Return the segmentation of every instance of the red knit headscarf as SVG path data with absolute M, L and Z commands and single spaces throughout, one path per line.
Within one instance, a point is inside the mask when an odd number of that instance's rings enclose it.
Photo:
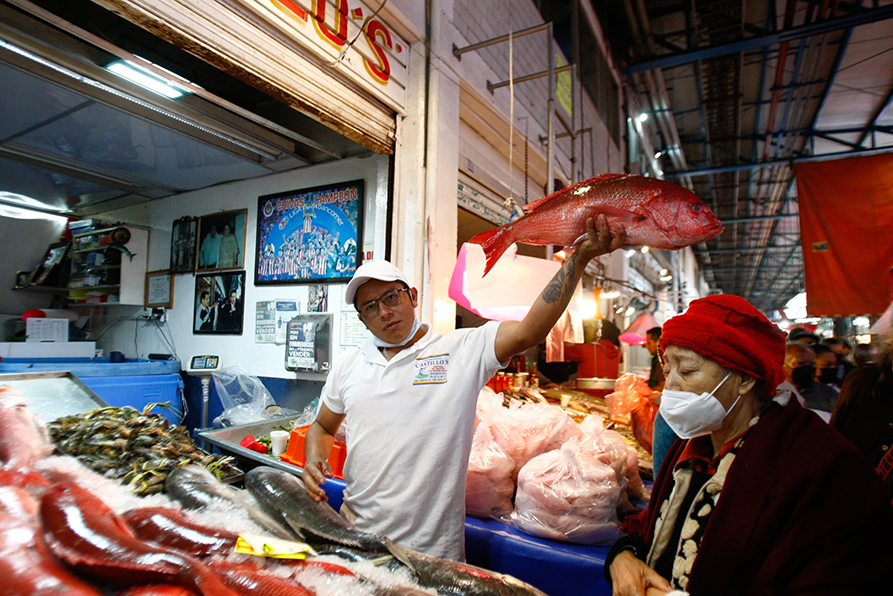
M 686 312 L 670 319 L 663 325 L 660 346 L 662 352 L 669 344 L 688 348 L 725 367 L 740 371 L 766 381 L 768 393 L 774 394 L 775 388 L 786 379 L 782 366 L 785 356 L 786 335 L 745 299 L 732 295 L 715 295 L 693 301 Z

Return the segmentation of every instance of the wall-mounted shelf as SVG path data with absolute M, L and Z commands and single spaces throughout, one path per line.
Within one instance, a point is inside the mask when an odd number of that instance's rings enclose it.
M 132 226 L 117 226 L 72 235 L 71 266 L 68 288 L 69 302 L 74 305 L 82 304 L 88 306 L 109 304 L 142 305 L 144 300 L 145 276 L 147 265 L 148 239 L 149 230 Z M 131 237 L 124 245 L 117 245 L 112 239 L 117 230 L 126 230 Z

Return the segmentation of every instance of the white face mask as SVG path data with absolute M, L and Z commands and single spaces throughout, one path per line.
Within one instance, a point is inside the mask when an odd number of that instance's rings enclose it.
M 413 327 L 405 339 L 401 342 L 392 344 L 384 341 L 374 336 L 372 338 L 374 346 L 381 348 L 392 348 L 401 347 L 407 344 L 421 327 L 421 322 L 416 318 L 413 323 Z
M 707 434 L 720 428 L 727 414 L 733 409 L 740 399 L 740 394 L 727 412 L 714 394 L 730 376 L 730 371 L 712 391 L 699 394 L 693 392 L 664 389 L 661 396 L 660 414 L 678 437 L 685 439 L 689 439 Z

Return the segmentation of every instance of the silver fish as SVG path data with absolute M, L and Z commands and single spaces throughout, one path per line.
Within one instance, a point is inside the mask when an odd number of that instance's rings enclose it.
M 435 589 L 438 594 L 457 596 L 547 596 L 544 592 L 514 577 L 467 564 L 431 556 L 411 550 L 402 549 L 416 571 L 416 579 L 421 586 Z
M 266 466 L 259 466 L 247 472 L 245 476 L 245 486 L 254 497 L 262 509 L 272 517 L 283 520 L 305 540 L 309 534 L 318 538 L 356 548 L 373 553 L 389 553 L 412 569 L 412 565 L 408 560 L 403 549 L 399 548 L 387 537 L 361 531 L 353 527 L 325 502 L 317 502 L 309 496 L 300 480 L 290 473 Z
M 196 510 L 208 507 L 214 499 L 222 499 L 227 502 L 233 503 L 245 509 L 250 518 L 273 536 L 284 539 L 293 540 L 297 537 L 291 528 L 266 514 L 257 504 L 246 491 L 234 488 L 219 481 L 213 474 L 203 467 L 195 465 L 188 465 L 177 468 L 169 474 L 165 481 L 165 489 L 169 496 L 181 503 L 184 508 Z

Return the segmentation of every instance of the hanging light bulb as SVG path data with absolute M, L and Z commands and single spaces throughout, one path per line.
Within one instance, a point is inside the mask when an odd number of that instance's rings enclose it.
M 603 288 L 600 284 L 593 289 L 593 293 L 595 305 L 595 311 L 593 315 L 594 318 L 601 320 L 605 318 L 601 308 L 601 296 L 603 292 Z
M 612 299 L 620 297 L 620 291 L 610 286 L 609 285 L 609 289 L 603 291 L 602 298 L 607 299 Z

